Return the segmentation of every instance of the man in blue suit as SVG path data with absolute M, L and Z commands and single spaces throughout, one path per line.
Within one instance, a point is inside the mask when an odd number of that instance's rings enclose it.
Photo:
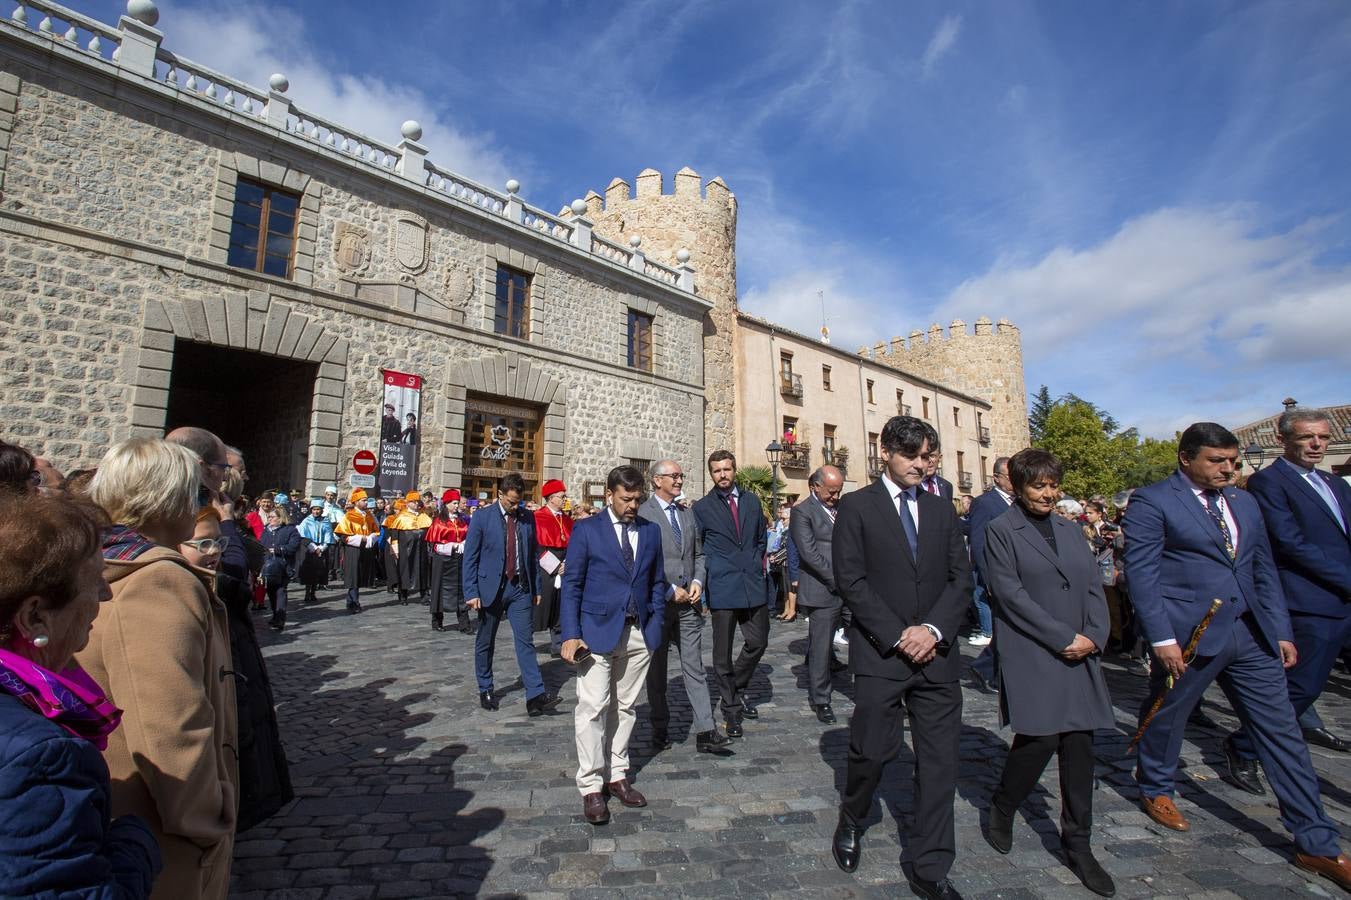
M 995 659 L 992 641 L 992 616 L 981 571 L 985 542 L 985 533 L 989 524 L 1007 511 L 1013 501 L 1012 486 L 1008 472 L 1009 456 L 999 456 L 994 461 L 992 471 L 993 487 L 978 497 L 972 504 L 968 519 L 968 536 L 974 583 L 973 601 L 977 609 L 983 641 L 971 641 L 972 646 L 985 645 L 969 667 L 977 688 L 998 692 L 999 686 L 995 676 Z
M 1125 519 L 1127 577 L 1136 612 L 1156 658 L 1150 678 L 1155 696 L 1170 675 L 1177 679 L 1140 742 L 1136 776 L 1145 813 L 1165 827 L 1184 832 L 1190 827 L 1171 799 L 1186 719 L 1212 681 L 1218 680 L 1252 740 L 1277 797 L 1282 822 L 1296 839 L 1295 864 L 1351 890 L 1351 862 L 1340 853 L 1338 828 L 1323 811 L 1316 774 L 1290 702 L 1284 670 L 1297 661 L 1292 630 L 1260 510 L 1251 496 L 1229 485 L 1240 450 L 1234 434 L 1214 423 L 1195 423 L 1178 440 L 1179 471 L 1167 479 L 1134 492 Z M 1199 643 L 1191 666 L 1183 661 L 1183 649 L 1215 598 L 1223 603 Z M 1152 702 L 1148 697 L 1141 709 L 1142 720 Z
M 729 450 L 716 450 L 708 457 L 708 469 L 715 487 L 692 506 L 704 546 L 707 580 L 704 599 L 711 612 L 713 643 L 713 662 L 728 737 L 743 737 L 742 719 L 758 719 L 758 710 L 746 701 L 745 692 L 768 643 L 768 605 L 774 591 L 767 573 L 767 523 L 759 501 L 754 495 L 741 494 L 735 483 L 736 459 Z M 738 625 L 744 642 L 741 651 L 733 663 L 732 650 Z
M 661 527 L 637 515 L 644 487 L 644 474 L 631 465 L 613 468 L 607 476 L 606 510 L 575 525 L 568 547 L 560 601 L 562 656 L 568 663 L 576 663 L 579 650 L 588 649 L 578 668 L 575 737 L 578 760 L 576 783 L 582 795 L 586 821 L 599 825 L 608 821 L 607 796 L 615 796 L 625 807 L 646 807 L 645 797 L 628 782 L 628 744 L 635 720 L 634 707 L 643 686 L 653 650 L 663 641 L 668 585 L 665 573 Z
M 1333 436 L 1331 420 L 1325 410 L 1292 408 L 1281 414 L 1276 427 L 1285 453 L 1273 465 L 1250 476 L 1247 487 L 1261 509 L 1289 610 L 1298 660 L 1287 672 L 1290 699 L 1297 715 L 1302 717 L 1321 693 L 1336 660 L 1351 633 L 1351 490 L 1343 480 L 1317 469 Z M 1264 793 L 1256 769 L 1257 756 L 1246 732 L 1240 729 L 1230 739 L 1231 774 L 1237 784 L 1255 793 Z M 1303 732 L 1307 741 L 1342 752 L 1351 751 L 1351 744 L 1321 728 L 1306 728 Z
M 500 704 L 494 690 L 493 663 L 496 635 L 503 618 L 509 620 L 513 634 L 516 656 L 526 694 L 527 715 L 536 717 L 557 707 L 560 698 L 546 691 L 533 646 L 533 606 L 539 602 L 537 552 L 533 516 L 518 512 L 525 485 L 521 475 L 513 472 L 498 479 L 496 502 L 477 512 L 471 520 L 465 543 L 461 577 L 467 608 L 479 610 L 480 622 L 475 638 L 475 665 L 481 705 L 485 710 L 496 711 Z

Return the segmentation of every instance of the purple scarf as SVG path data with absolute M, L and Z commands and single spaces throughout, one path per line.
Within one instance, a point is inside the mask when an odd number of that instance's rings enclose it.
M 101 751 L 106 750 L 108 735 L 118 727 L 123 713 L 106 696 L 97 683 L 75 663 L 59 674 L 12 652 L 0 648 L 0 691 L 16 697 L 28 707 L 56 723 L 72 734 L 90 741 Z

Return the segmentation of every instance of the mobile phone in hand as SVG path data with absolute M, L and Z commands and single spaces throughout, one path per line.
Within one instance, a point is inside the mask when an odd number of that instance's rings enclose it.
M 574 652 L 573 663 L 575 665 L 581 663 L 591 656 L 592 652 L 589 647 L 580 647 Z

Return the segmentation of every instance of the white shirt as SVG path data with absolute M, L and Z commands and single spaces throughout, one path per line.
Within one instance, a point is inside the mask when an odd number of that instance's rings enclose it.
M 1013 500 L 1012 496 L 996 486 L 994 489 L 997 494 L 1001 497 L 1007 505 L 1012 505 Z
M 1216 504 L 1229 530 L 1232 544 L 1236 554 L 1239 544 L 1239 531 L 1235 520 L 1222 491 L 1216 499 Z M 1188 478 L 1186 478 L 1197 501 L 1202 507 L 1204 513 L 1208 518 L 1211 514 L 1204 493 L 1204 489 L 1198 487 Z M 1164 640 L 1152 642 L 1152 646 L 1157 647 L 1174 645 L 1179 642 L 1175 639 Z
M 662 508 L 663 514 L 667 516 L 668 524 L 674 509 L 676 519 L 679 519 L 680 508 L 678 504 L 678 498 L 670 501 L 663 500 L 660 496 L 654 496 L 658 504 Z M 668 599 L 674 595 L 676 584 L 672 582 L 668 591 Z M 697 579 L 691 580 L 691 586 L 702 583 Z M 682 529 L 682 542 L 688 539 Z M 635 560 L 636 558 L 636 548 L 635 550 Z
M 899 498 L 904 495 L 909 511 L 914 521 L 918 534 L 919 522 L 919 514 L 917 496 L 918 488 L 903 488 L 897 485 L 889 478 L 888 474 L 884 472 L 881 477 L 884 485 L 889 493 L 892 504 L 899 518 L 900 513 Z M 927 623 L 922 623 L 924 627 L 930 630 L 938 641 L 943 640 L 941 631 L 931 624 Z M 894 646 L 899 647 L 900 642 L 899 638 Z
M 617 542 L 625 538 L 622 529 L 627 525 L 627 537 L 635 562 L 637 559 L 638 535 L 637 522 L 625 523 L 619 520 L 611 509 L 607 507 L 607 513 L 612 524 Z

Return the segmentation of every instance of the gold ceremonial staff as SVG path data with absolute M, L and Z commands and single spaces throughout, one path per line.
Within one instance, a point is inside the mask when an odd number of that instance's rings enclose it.
M 1208 611 L 1194 630 L 1183 652 L 1183 663 L 1190 665 L 1196 654 L 1196 649 L 1200 641 L 1216 614 L 1223 605 L 1223 601 L 1217 598 L 1213 600 Z M 1160 691 L 1127 748 L 1127 755 L 1133 751 L 1161 706 L 1167 694 L 1175 684 L 1175 676 L 1169 675 Z

